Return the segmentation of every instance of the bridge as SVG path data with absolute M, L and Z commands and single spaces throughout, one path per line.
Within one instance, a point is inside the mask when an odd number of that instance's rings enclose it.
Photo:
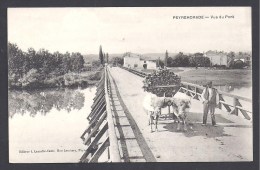
M 142 105 L 145 93 L 142 88 L 143 84 L 143 78 L 146 74 L 139 71 L 126 68 L 113 67 L 111 68 L 106 67 L 97 88 L 96 96 L 93 101 L 92 110 L 88 115 L 89 124 L 81 137 L 87 149 L 80 159 L 80 163 L 103 162 L 186 162 L 251 161 L 253 160 L 252 110 L 243 106 L 252 104 L 252 100 L 239 96 L 229 94 L 224 92 L 220 92 L 220 102 L 219 106 L 216 110 L 216 119 L 218 127 L 211 126 L 210 123 L 206 126 L 201 126 L 202 120 L 202 105 L 200 96 L 202 92 L 203 87 L 182 81 L 182 86 L 176 95 L 185 95 L 191 97 L 191 107 L 187 119 L 188 131 L 177 131 L 177 124 L 167 116 L 171 110 L 167 108 L 161 111 L 163 116 L 159 119 L 158 128 L 158 132 L 151 133 L 148 124 L 148 119 Z M 211 122 L 209 115 L 207 122 Z

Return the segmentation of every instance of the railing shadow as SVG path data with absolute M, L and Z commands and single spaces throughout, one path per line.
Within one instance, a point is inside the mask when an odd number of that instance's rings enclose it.
M 221 114 L 217 114 L 215 115 L 218 126 L 216 127 L 212 126 L 210 114 L 208 116 L 207 126 L 202 126 L 202 120 L 203 114 L 201 113 L 194 113 L 190 112 L 187 116 L 187 122 L 186 120 L 187 126 L 187 131 L 183 131 L 183 124 L 180 131 L 177 130 L 177 122 L 165 123 L 162 121 L 158 123 L 160 124 L 164 124 L 163 127 L 166 130 L 170 132 L 178 133 L 182 133 L 187 137 L 203 136 L 207 138 L 211 138 L 227 136 L 233 136 L 229 134 L 225 133 L 224 129 L 225 127 L 244 128 L 250 128 L 253 126 L 247 125 L 243 125 L 235 124 L 231 121 L 221 116 Z

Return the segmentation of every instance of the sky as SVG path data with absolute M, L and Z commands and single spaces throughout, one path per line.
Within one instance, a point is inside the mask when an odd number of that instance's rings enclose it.
M 8 8 L 8 41 L 16 44 L 24 51 L 31 47 L 37 50 L 44 48 L 52 52 L 58 51 L 63 53 L 67 52 L 79 52 L 83 54 L 98 54 L 100 44 L 106 53 L 123 53 L 127 51 L 143 54 L 146 53 L 163 53 L 167 50 L 171 53 L 182 52 L 186 53 L 205 52 L 209 50 L 230 51 L 252 51 L 251 20 L 251 7 L 148 7 L 140 7 L 134 8 L 130 7 L 98 8 Z M 207 16 L 210 18 L 198 19 L 173 19 L 173 16 Z M 211 16 L 223 16 L 223 19 L 211 19 Z M 226 15 L 234 17 L 229 18 L 225 18 Z

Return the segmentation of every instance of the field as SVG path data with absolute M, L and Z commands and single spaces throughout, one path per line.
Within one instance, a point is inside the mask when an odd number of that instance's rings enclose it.
M 191 69 L 193 70 L 182 71 L 184 72 L 175 73 L 181 76 L 182 81 L 188 82 L 201 85 L 204 85 L 206 81 L 213 81 L 214 86 L 215 85 L 223 85 L 242 86 L 251 86 L 252 84 L 252 70 L 243 70 L 239 69 L 235 70 L 220 70 L 202 69 Z
M 213 81 L 213 84 L 223 86 L 221 85 L 241 86 L 251 86 L 252 84 L 252 70 L 244 69 L 221 70 L 200 68 L 197 69 L 188 67 L 177 67 L 175 68 L 170 68 L 170 70 L 180 76 L 181 76 L 181 80 L 187 82 L 196 84 L 203 85 L 208 81 Z M 148 70 L 141 70 L 147 73 L 151 73 L 154 71 L 150 69 L 146 69 Z

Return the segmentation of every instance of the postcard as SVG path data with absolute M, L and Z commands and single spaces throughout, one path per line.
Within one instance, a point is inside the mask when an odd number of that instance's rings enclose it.
M 252 56 L 252 24 L 251 7 L 131 7 L 29 8 L 8 8 L 8 57 L 9 163 L 46 163 L 147 162 L 253 162 L 253 129 L 252 58 L 258 56 Z

